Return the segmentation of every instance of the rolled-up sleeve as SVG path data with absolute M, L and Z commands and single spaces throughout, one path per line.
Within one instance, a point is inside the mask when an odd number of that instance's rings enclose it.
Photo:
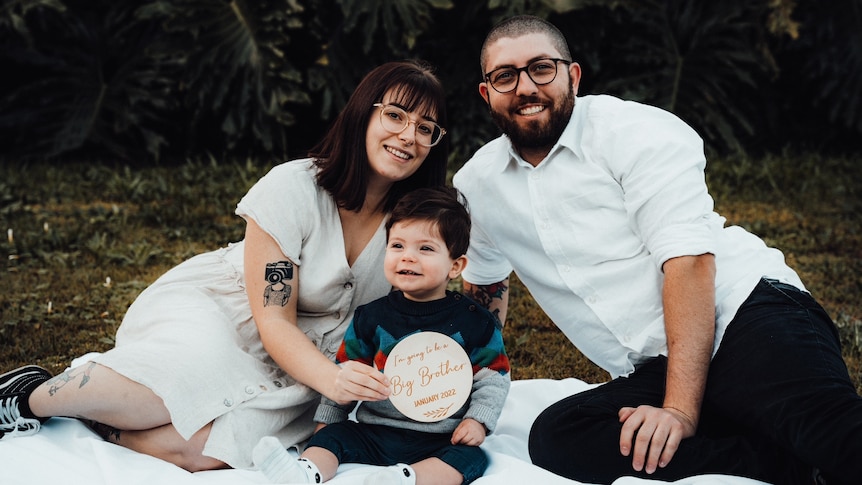
M 706 189 L 704 177 L 705 159 L 702 140 L 690 127 L 668 112 L 653 107 L 641 107 L 620 117 L 603 133 L 609 138 L 600 144 L 609 148 L 606 163 L 623 189 L 626 210 L 630 225 L 643 241 L 657 267 L 661 267 L 667 260 L 675 257 L 713 253 L 716 248 L 712 229 L 714 204 Z M 618 123 L 622 117 L 626 123 Z

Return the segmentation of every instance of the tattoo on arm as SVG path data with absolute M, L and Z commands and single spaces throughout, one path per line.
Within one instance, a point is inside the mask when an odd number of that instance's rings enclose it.
M 80 377 L 79 389 L 86 385 L 90 379 L 90 373 L 97 364 L 93 362 L 89 362 L 88 365 L 68 370 L 52 378 L 47 382 L 50 384 L 49 395 L 53 396 L 62 388 L 79 377 Z
M 498 326 L 502 326 L 502 322 L 500 322 L 500 310 L 498 309 L 494 309 L 492 312 L 492 313 L 497 320 L 497 324 Z
M 264 290 L 264 306 L 273 306 L 271 305 L 285 306 L 289 300 L 292 288 L 285 280 L 289 281 L 293 279 L 293 264 L 289 261 L 281 261 L 273 263 L 266 263 L 265 276 L 266 281 L 270 283 Z
M 490 309 L 494 299 L 502 300 L 503 294 L 508 290 L 508 286 L 504 280 L 500 282 L 488 285 L 471 285 L 469 291 L 465 294 L 483 306 L 487 309 Z M 499 317 L 499 309 L 494 309 L 494 314 Z

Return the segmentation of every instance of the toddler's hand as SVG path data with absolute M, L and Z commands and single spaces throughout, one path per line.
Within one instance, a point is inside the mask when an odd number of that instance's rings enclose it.
M 483 443 L 486 435 L 486 430 L 484 425 L 475 420 L 467 418 L 460 423 L 453 433 L 451 441 L 452 444 L 461 444 L 471 446 L 478 446 Z

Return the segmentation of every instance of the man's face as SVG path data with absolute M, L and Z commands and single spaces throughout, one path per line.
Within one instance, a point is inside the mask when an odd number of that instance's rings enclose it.
M 556 65 L 557 74 L 552 82 L 539 86 L 523 71 L 519 72 L 517 87 L 508 93 L 499 93 L 485 79 L 479 86 L 480 95 L 488 102 L 492 118 L 498 126 L 511 140 L 516 149 L 549 149 L 555 144 L 567 125 L 574 106 L 577 86 L 580 78 L 580 67 L 575 63 L 568 65 L 559 61 Z M 503 67 L 521 68 L 538 59 L 562 57 L 544 34 L 530 34 L 514 38 L 502 38 L 487 47 L 485 73 Z

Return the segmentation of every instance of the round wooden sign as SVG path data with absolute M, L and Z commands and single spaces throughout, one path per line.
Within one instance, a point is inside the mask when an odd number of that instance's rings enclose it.
M 435 422 L 446 418 L 458 411 L 468 399 L 472 388 L 473 374 L 469 357 L 461 346 L 449 336 L 435 332 L 420 332 L 407 337 L 398 343 L 389 354 L 384 369 L 384 374 L 389 377 L 391 385 L 390 400 L 395 407 L 408 418 L 422 422 Z

